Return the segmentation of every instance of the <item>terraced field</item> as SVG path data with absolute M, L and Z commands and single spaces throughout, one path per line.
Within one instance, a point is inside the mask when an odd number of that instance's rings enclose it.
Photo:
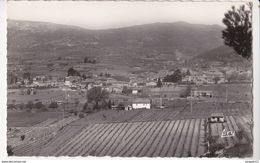
M 152 157 L 177 157 L 198 156 L 204 153 L 206 149 L 205 142 L 205 128 L 204 130 L 205 123 L 204 119 L 185 119 L 187 120 L 165 121 L 135 122 L 127 123 L 107 123 L 93 124 L 89 125 L 83 129 L 75 136 L 65 143 L 56 152 L 47 154 L 49 155 L 58 156 L 87 156 L 91 155 L 96 156 L 116 156 L 129 157 L 134 156 L 139 157 L 143 157 L 147 156 Z
M 9 132 L 7 134 L 7 144 L 12 146 L 13 148 L 13 153 L 17 156 L 22 156 L 29 155 L 33 156 L 38 154 L 42 147 L 55 137 L 60 130 L 65 126 L 77 120 L 79 118 L 77 117 L 68 117 L 61 120 L 57 121 L 53 119 L 49 119 L 32 127 L 18 128 L 20 129 L 14 128 Z M 22 135 L 26 136 L 25 137 L 22 141 L 20 137 Z
M 19 156 L 100 156 L 141 157 L 197 157 L 203 154 L 207 151 L 207 125 L 205 120 L 212 112 L 222 112 L 225 116 L 227 122 L 222 124 L 216 124 L 211 127 L 211 131 L 216 135 L 220 135 L 225 127 L 228 130 L 236 131 L 243 130 L 245 134 L 243 140 L 245 142 L 252 142 L 252 126 L 250 110 L 248 103 L 232 104 L 197 103 L 193 105 L 193 111 L 191 112 L 188 106 L 171 109 L 132 110 L 130 111 L 104 110 L 85 115 L 82 119 L 66 118 L 66 127 L 61 127 L 62 121 L 55 121 L 52 119 L 48 119 L 34 126 L 36 129 L 32 127 L 25 127 L 24 133 L 30 133 L 23 144 L 18 144 L 14 149 L 14 155 Z M 234 145 L 239 141 L 237 137 L 219 139 L 227 147 Z M 44 131 L 44 126 L 54 129 L 49 132 Z M 40 133 L 48 133 L 41 136 L 37 135 L 38 131 L 43 131 Z M 30 137 L 36 137 L 36 140 L 30 140 Z M 15 139 L 9 139 L 10 142 Z M 42 130 L 37 130 L 42 127 Z

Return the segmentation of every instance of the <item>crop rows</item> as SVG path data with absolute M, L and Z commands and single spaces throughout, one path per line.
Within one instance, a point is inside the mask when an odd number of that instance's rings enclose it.
M 167 121 L 150 121 L 144 122 L 122 123 L 113 123 L 93 124 L 88 126 L 67 142 L 63 144 L 63 146 L 53 153 L 49 153 L 49 155 L 60 156 L 116 156 L 129 157 L 133 156 L 140 157 L 147 157 L 145 156 L 154 157 L 186 157 L 191 156 L 195 157 L 204 153 L 206 149 L 204 131 L 204 119 L 185 119 L 187 120 Z
M 20 143 L 16 143 L 18 144 L 11 146 L 14 147 L 14 154 L 18 156 L 26 155 L 36 155 L 38 151 L 39 152 L 41 147 L 42 147 L 52 139 L 58 132 L 63 126 L 65 126 L 78 119 L 77 117 L 69 117 L 52 124 L 48 126 L 42 127 L 36 127 L 28 133 L 25 136 L 26 139 L 22 141 L 20 139 Z M 12 141 L 13 140 L 7 142 L 9 143 L 10 142 L 11 145 Z
M 237 131 L 244 131 L 248 134 L 248 138 L 247 141 L 252 141 L 252 136 L 251 138 L 249 133 L 251 133 L 251 131 L 247 124 L 243 121 L 243 117 L 229 116 L 225 116 L 226 122 L 224 123 L 215 123 L 210 125 L 211 134 L 215 136 L 218 135 L 219 135 L 218 143 L 224 144 L 227 148 L 227 146 L 232 146 L 235 144 L 240 142 L 240 141 L 236 134 L 239 132 Z M 222 138 L 220 137 L 224 129 L 227 131 L 230 131 L 235 132 L 235 136 Z

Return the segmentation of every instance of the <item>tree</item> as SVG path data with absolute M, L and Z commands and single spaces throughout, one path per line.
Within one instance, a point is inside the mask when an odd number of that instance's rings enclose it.
M 49 106 L 49 108 L 55 109 L 53 108 L 58 108 L 58 106 L 57 102 L 51 102 Z
M 191 75 L 190 70 L 187 70 L 186 75 L 189 76 Z
M 34 105 L 32 101 L 28 101 L 27 105 L 26 103 L 26 108 L 31 110 L 31 108 L 32 110 Z
M 12 156 L 14 154 L 13 151 L 13 147 L 11 145 L 7 145 L 7 152 L 8 156 Z
M 112 105 L 111 100 L 109 100 L 108 105 L 108 109 L 112 110 L 110 109 L 112 109 Z
M 126 86 L 123 86 L 122 93 L 127 95 L 131 94 L 132 90 Z
M 185 98 L 191 95 L 191 85 L 188 85 L 184 92 L 180 95 L 180 97 Z
M 213 78 L 213 80 L 215 83 L 215 84 L 219 83 L 217 82 L 220 81 L 220 78 L 217 76 Z
M 165 77 L 164 77 L 163 81 L 166 82 L 171 82 L 176 83 L 181 81 L 182 79 L 182 74 L 180 70 L 178 69 L 176 70 L 175 70 L 173 74 L 169 75 L 168 75 Z
M 87 78 L 85 74 L 83 74 L 82 77 L 84 80 Z
M 40 102 L 35 103 L 34 106 L 36 109 L 41 109 L 45 107 L 46 106 L 41 103 L 43 102 L 38 101 Z
M 25 138 L 25 135 L 21 135 L 20 138 L 22 142 Z
M 161 79 L 159 78 L 158 77 L 157 86 L 158 87 L 162 87 L 163 84 L 162 83 Z
M 222 21 L 227 26 L 225 30 L 222 31 L 222 38 L 224 39 L 224 43 L 228 46 L 232 47 L 238 54 L 247 59 L 250 59 L 252 55 L 252 4 L 250 1 L 246 6 L 244 5 L 240 6 L 237 10 L 234 6 L 231 7 L 233 8 L 226 13 L 225 12 L 225 16 Z
M 23 73 L 23 79 L 31 80 L 29 79 L 31 79 L 31 75 L 30 72 L 27 72 Z
M 66 76 L 80 76 L 80 73 L 76 70 L 71 67 L 71 68 L 68 69 L 68 75 Z
M 19 107 L 22 111 L 25 107 L 25 104 L 23 103 L 19 104 L 18 105 L 18 109 Z
M 93 108 L 98 109 L 99 107 L 99 103 L 103 104 L 106 103 L 107 98 L 108 100 L 109 94 L 106 90 L 104 90 L 100 87 L 94 87 L 92 88 L 88 91 L 87 98 L 89 103 L 90 102 L 95 102 L 95 107 Z

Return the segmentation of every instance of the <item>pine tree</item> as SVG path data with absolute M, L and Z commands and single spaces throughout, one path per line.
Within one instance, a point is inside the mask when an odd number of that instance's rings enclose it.
M 162 87 L 162 83 L 160 78 L 158 78 L 157 85 L 157 87 Z
M 234 6 L 231 7 L 233 8 L 226 13 L 225 12 L 225 16 L 222 21 L 226 25 L 226 29 L 222 31 L 222 37 L 224 40 L 225 45 L 232 47 L 238 54 L 247 59 L 250 59 L 252 55 L 252 3 L 248 3 L 245 7 L 245 5 L 240 6 L 237 10 Z

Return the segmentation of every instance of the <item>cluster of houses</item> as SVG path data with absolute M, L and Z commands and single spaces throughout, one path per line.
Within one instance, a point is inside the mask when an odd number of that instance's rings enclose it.
M 135 99 L 126 100 L 128 101 L 121 102 L 118 104 L 113 105 L 112 108 L 112 109 L 117 110 L 115 109 L 127 110 L 144 109 L 151 109 L 151 103 L 152 103 L 150 99 L 146 98 L 133 98 Z
M 196 72 L 191 72 L 193 73 L 182 78 L 182 82 L 185 83 L 193 83 L 198 85 L 207 84 L 218 84 L 227 82 L 225 77 L 224 74 L 218 71 L 214 70 L 208 70 L 210 71 Z

